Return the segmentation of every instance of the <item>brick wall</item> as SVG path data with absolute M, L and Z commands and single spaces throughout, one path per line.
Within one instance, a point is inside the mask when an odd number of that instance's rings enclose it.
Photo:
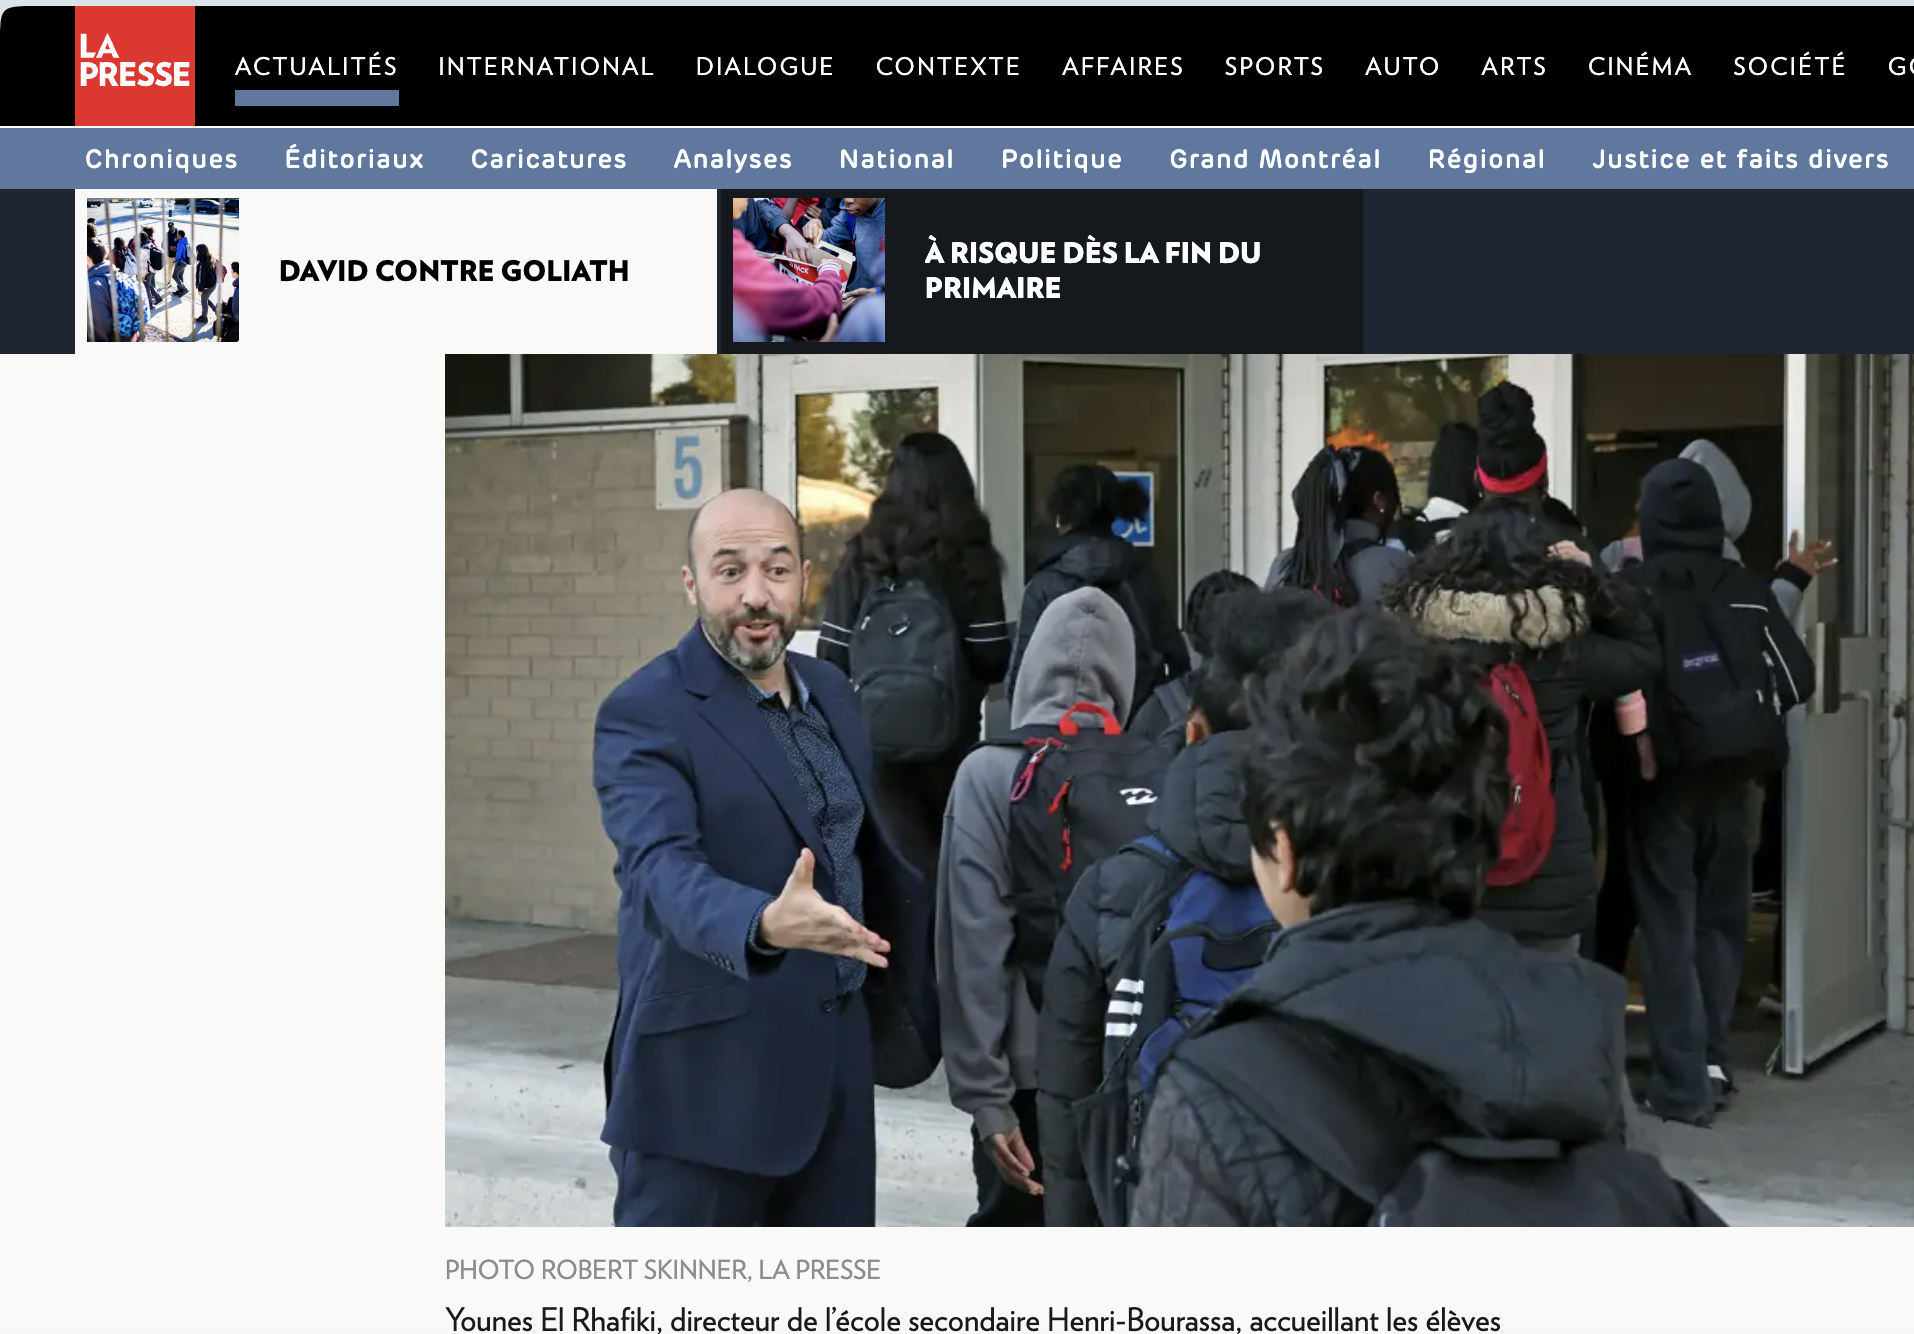
M 447 914 L 483 920 L 598 929 L 613 927 L 617 900 L 610 845 L 600 826 L 590 767 L 591 733 L 597 705 L 613 686 L 680 637 L 691 617 L 679 583 L 689 513 L 653 509 L 654 459 L 649 431 L 559 437 L 446 442 Z

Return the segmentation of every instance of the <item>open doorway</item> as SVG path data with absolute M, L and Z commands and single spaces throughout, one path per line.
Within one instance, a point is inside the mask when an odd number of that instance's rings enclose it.
M 1786 555 L 1786 359 L 1780 355 L 1677 355 L 1611 354 L 1577 356 L 1574 361 L 1576 511 L 1598 549 L 1635 533 L 1636 507 L 1643 478 L 1658 462 L 1675 457 L 1698 438 L 1712 441 L 1735 465 L 1747 490 L 1746 507 L 1727 506 L 1732 540 L 1749 568 L 1770 569 Z M 1778 1041 L 1782 953 L 1781 910 L 1786 872 L 1782 785 L 1777 777 L 1761 800 L 1754 884 L 1756 900 L 1735 1023 L 1744 1066 L 1758 1068 Z M 1609 867 L 1602 908 L 1608 923 L 1615 922 L 1613 895 L 1622 891 L 1619 841 L 1610 839 L 1605 860 Z M 1632 999 L 1639 1001 L 1638 950 L 1628 963 Z M 1597 930 L 1616 949 L 1613 928 Z

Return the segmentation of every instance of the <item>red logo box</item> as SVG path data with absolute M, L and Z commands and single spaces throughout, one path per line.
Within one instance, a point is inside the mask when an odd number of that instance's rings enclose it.
M 196 11 L 191 7 L 75 7 L 74 15 L 75 126 L 191 126 L 196 123 L 195 90 L 199 79 L 195 59 Z

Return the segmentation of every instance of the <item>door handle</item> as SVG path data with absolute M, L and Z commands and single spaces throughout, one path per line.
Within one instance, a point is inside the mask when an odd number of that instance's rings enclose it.
M 1840 653 L 1841 637 L 1838 624 L 1823 621 L 1814 624 L 1812 637 L 1816 676 L 1813 710 L 1816 714 L 1829 715 L 1838 713 L 1842 699 L 1840 675 Z

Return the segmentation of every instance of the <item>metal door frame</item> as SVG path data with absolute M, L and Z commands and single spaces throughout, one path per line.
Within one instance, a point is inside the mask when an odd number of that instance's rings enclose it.
M 1860 440 L 1841 440 L 1835 447 L 1864 448 L 1864 468 L 1856 480 L 1855 497 L 1867 503 L 1857 514 L 1862 550 L 1839 553 L 1845 579 L 1866 579 L 1866 635 L 1841 636 L 1839 618 L 1819 630 L 1821 585 L 1810 590 L 1803 625 L 1817 654 L 1817 700 L 1790 718 L 1791 743 L 1796 757 L 1785 776 L 1784 1026 L 1776 1065 L 1795 1076 L 1885 1021 L 1888 1010 L 1888 784 L 1884 782 L 1889 740 L 1887 550 L 1893 527 L 1888 494 L 1890 415 L 1894 398 L 1887 356 L 1861 355 L 1854 389 Z M 1853 1012 L 1829 1023 L 1811 1008 L 1829 981 L 1810 974 L 1812 925 L 1818 920 L 1811 891 L 1817 865 L 1808 815 L 1808 756 L 1817 724 L 1832 709 L 1867 708 L 1867 757 L 1854 796 L 1867 815 L 1867 897 L 1858 945 L 1879 961 L 1878 1000 L 1855 1003 Z M 1817 526 L 1810 514 L 1811 480 L 1824 443 L 1810 416 L 1819 407 L 1819 364 L 1808 354 L 1787 354 L 1784 360 L 1784 527 L 1807 534 Z M 1825 637 L 1838 639 L 1839 676 L 1830 681 Z M 1857 966 L 1851 976 L 1832 979 L 1861 991 L 1875 991 Z

